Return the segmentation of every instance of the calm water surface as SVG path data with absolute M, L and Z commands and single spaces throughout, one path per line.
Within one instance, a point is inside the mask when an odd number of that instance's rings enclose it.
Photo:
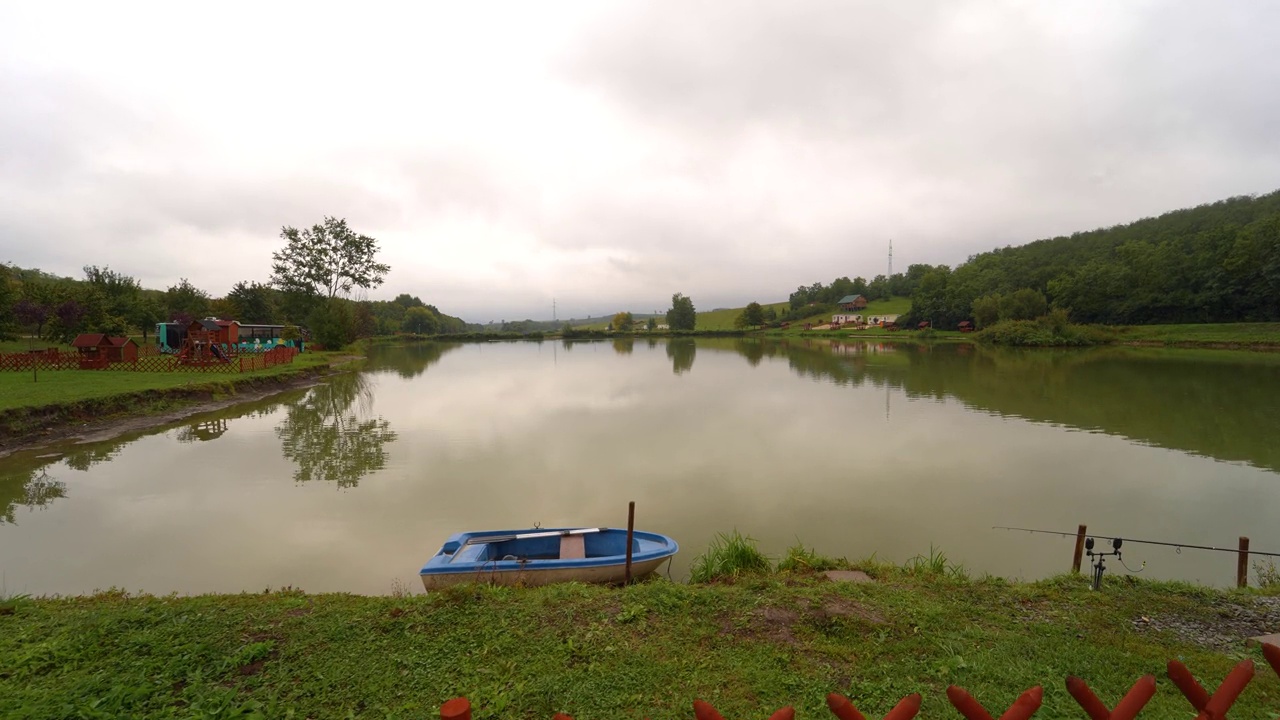
M 112 587 L 155 593 L 258 590 L 289 585 L 312 591 L 388 592 L 398 583 L 418 588 L 416 571 L 449 533 L 470 529 L 566 525 L 625 525 L 627 500 L 637 501 L 638 527 L 673 535 L 683 546 L 671 574 L 678 580 L 716 532 L 738 528 L 775 556 L 797 540 L 828 554 L 902 561 L 936 547 L 972 570 L 1025 579 L 1067 570 L 1071 541 L 990 529 L 994 524 L 1072 530 L 1082 522 L 1098 533 L 1232 547 L 1238 535 L 1249 535 L 1256 550 L 1280 550 L 1280 358 L 1268 354 L 1120 349 L 1077 351 L 993 351 L 969 346 L 700 339 L 653 341 L 432 344 L 377 349 L 364 372 L 109 443 L 51 448 L 0 460 L 0 572 L 7 593 L 79 593 Z M 1126 545 L 1125 563 L 1148 576 L 1226 585 L 1234 580 L 1235 555 Z

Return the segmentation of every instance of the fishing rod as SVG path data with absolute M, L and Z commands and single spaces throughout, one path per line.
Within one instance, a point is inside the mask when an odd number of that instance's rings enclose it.
M 1225 552 L 1238 554 L 1242 551 L 1237 548 L 1224 548 L 1183 543 L 1176 543 L 1135 539 L 1131 538 L 1120 538 L 1089 533 L 1091 537 L 1107 540 L 1122 540 L 1127 543 L 1133 543 L 1172 547 L 1176 548 L 1180 552 L 1183 548 Z M 1077 536 L 1077 532 L 1066 532 L 1025 528 L 1020 527 L 992 526 L 992 529 L 1002 529 L 1012 531 L 1024 531 L 1030 533 L 1056 535 L 1072 538 Z M 1272 553 L 1249 550 L 1247 554 L 1269 557 L 1280 557 L 1280 553 Z

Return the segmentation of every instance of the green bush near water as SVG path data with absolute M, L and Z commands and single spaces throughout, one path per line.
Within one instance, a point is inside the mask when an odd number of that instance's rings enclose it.
M 691 582 L 704 583 L 719 580 L 736 578 L 743 575 L 768 572 L 772 570 L 772 565 L 768 558 L 759 550 L 753 538 L 743 536 L 735 530 L 728 533 L 718 533 L 705 552 L 697 557 L 693 562 L 691 570 Z
M 1069 322 L 1066 310 L 1056 309 L 1034 320 L 1001 320 L 976 333 L 975 338 L 978 342 L 999 345 L 1032 347 L 1089 346 L 1114 343 L 1118 338 L 1113 330 L 1095 325 L 1080 325 Z

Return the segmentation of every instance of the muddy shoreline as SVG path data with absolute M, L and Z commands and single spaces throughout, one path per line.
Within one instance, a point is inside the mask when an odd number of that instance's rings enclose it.
M 194 416 L 316 385 L 326 377 L 355 370 L 351 358 L 338 358 L 329 365 L 311 368 L 287 375 L 246 379 L 235 384 L 232 394 L 224 395 L 226 388 L 195 387 L 124 394 L 90 402 L 59 405 L 0 414 L 0 420 L 21 422 L 24 426 L 16 431 L 6 426 L 0 430 L 0 459 L 19 453 L 65 443 L 85 444 L 106 441 L 125 435 L 182 421 Z

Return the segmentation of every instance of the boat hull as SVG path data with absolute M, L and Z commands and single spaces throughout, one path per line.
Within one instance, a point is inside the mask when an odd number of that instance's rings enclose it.
M 601 584 L 620 584 L 625 582 L 625 565 L 603 566 L 580 568 L 538 569 L 533 568 L 515 569 L 505 569 L 481 568 L 470 571 L 444 574 L 421 575 L 424 587 L 428 591 L 459 584 L 476 583 L 511 586 L 518 585 L 529 587 L 559 583 L 574 582 Z M 648 576 L 658 569 L 669 557 L 632 564 L 632 578 L 639 579 Z
M 451 536 L 434 556 L 425 564 L 419 575 L 427 591 L 464 583 L 535 586 L 567 582 L 618 584 L 626 582 L 626 542 L 631 541 L 631 573 L 633 580 L 648 576 L 676 554 L 679 546 L 673 539 L 656 533 L 636 531 L 629 537 L 626 530 L 613 528 L 557 529 L 518 531 L 490 531 L 461 533 Z

